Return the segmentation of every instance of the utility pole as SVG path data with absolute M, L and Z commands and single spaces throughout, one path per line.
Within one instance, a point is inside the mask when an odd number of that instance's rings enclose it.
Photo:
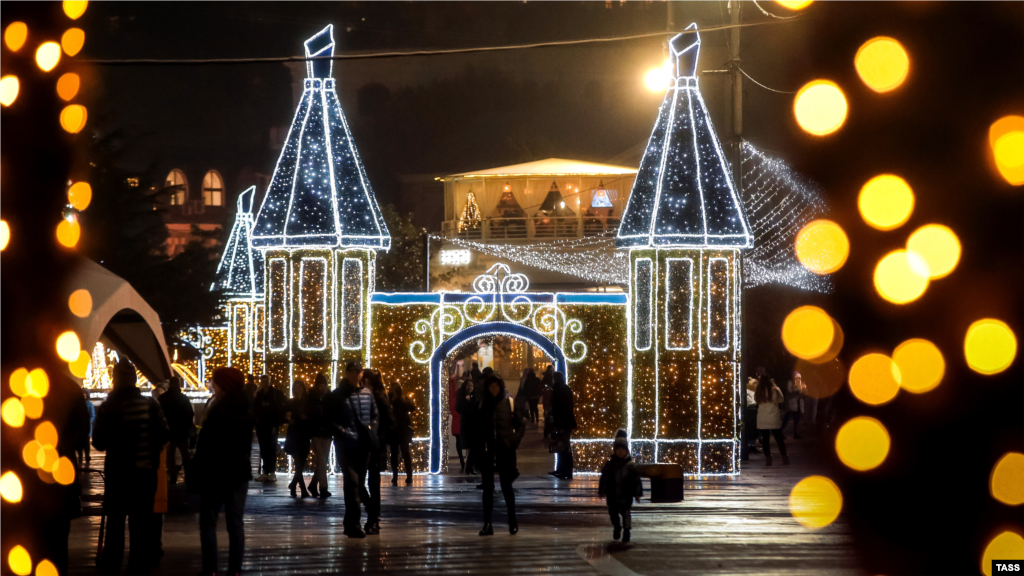
M 741 2 L 737 0 L 730 0 L 727 5 L 732 27 L 730 31 L 730 49 L 731 53 L 730 68 L 732 79 L 732 162 L 733 178 L 738 194 L 742 194 L 742 111 L 742 74 L 740 68 L 740 20 Z

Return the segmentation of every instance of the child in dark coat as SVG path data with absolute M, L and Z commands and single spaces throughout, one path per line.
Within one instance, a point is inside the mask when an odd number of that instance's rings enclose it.
M 630 542 L 631 518 L 631 509 L 633 498 L 639 503 L 643 492 L 642 482 L 630 455 L 626 431 L 619 429 L 615 436 L 612 456 L 602 469 L 599 487 L 599 496 L 605 497 L 614 530 L 613 537 L 617 541 L 621 536 L 622 542 Z

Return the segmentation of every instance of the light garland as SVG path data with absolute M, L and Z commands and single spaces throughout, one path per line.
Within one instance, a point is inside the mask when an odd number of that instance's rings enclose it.
M 474 192 L 469 192 L 466 204 L 464 207 L 458 222 L 458 229 L 459 233 L 469 229 L 476 229 L 481 225 L 482 217 Z

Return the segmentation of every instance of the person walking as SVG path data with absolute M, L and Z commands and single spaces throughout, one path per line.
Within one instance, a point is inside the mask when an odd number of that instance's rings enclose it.
M 105 486 L 103 506 L 107 521 L 103 551 L 98 570 L 104 574 L 119 574 L 124 555 L 126 518 L 130 522 L 131 542 L 127 569 L 130 574 L 146 572 L 154 555 L 152 532 L 154 502 L 160 456 L 169 436 L 169 429 L 158 401 L 143 395 L 136 385 L 137 379 L 135 368 L 126 358 L 115 365 L 112 377 L 113 387 L 106 400 L 98 407 L 93 432 L 93 445 L 97 450 L 106 452 L 104 467 Z
M 612 455 L 602 468 L 599 484 L 599 496 L 606 498 L 606 502 L 613 527 L 613 539 L 618 541 L 621 535 L 622 542 L 627 543 L 631 541 L 631 508 L 633 500 L 640 502 L 643 491 L 640 475 L 631 459 L 626 431 L 621 429 L 615 435 Z
M 84 396 L 84 405 L 88 418 L 88 435 L 74 448 L 77 455 L 77 463 L 80 469 L 88 468 L 91 458 L 90 444 L 94 422 L 96 417 L 96 409 L 89 397 L 89 390 L 82 388 L 81 390 Z
M 314 458 L 314 473 L 309 485 L 309 494 L 321 499 L 329 498 L 332 494 L 328 491 L 327 472 L 329 454 L 333 433 L 327 412 L 328 396 L 328 381 L 324 373 L 317 373 L 313 388 L 306 396 L 306 411 L 311 447 Z
M 745 393 L 745 405 L 743 411 L 743 421 L 744 443 L 741 453 L 741 459 L 749 460 L 749 453 L 759 453 L 756 444 L 759 434 L 757 430 L 757 420 L 758 406 L 755 398 L 755 394 L 759 380 L 754 377 L 748 377 Z
M 269 376 L 263 375 L 259 378 L 260 384 L 255 396 L 253 409 L 255 418 L 256 434 L 259 446 L 262 472 L 256 480 L 262 482 L 276 482 L 277 455 L 278 449 L 279 427 L 284 418 L 286 398 L 284 393 L 271 385 Z
M 342 466 L 344 496 L 345 500 L 344 533 L 351 538 L 363 538 L 368 534 L 360 525 L 361 516 L 360 501 L 367 503 L 367 511 L 371 517 L 370 496 L 365 486 L 369 456 L 379 448 L 379 440 L 377 436 L 379 417 L 375 400 L 370 390 L 362 385 L 363 368 L 360 362 L 352 361 L 347 364 L 345 375 L 338 387 L 331 394 L 331 401 L 325 412 L 335 434 L 336 450 Z M 372 534 L 379 534 L 379 519 L 370 517 L 365 528 Z
M 395 416 L 380 371 L 372 369 L 364 369 L 363 386 L 371 392 L 377 409 L 378 419 L 377 437 L 378 441 L 375 449 L 371 449 L 368 460 L 367 473 L 367 487 L 370 499 L 366 504 L 368 515 L 365 531 L 369 534 L 379 534 L 379 524 L 381 509 L 381 472 L 387 470 L 387 451 L 396 435 Z
M 413 436 L 413 431 L 410 414 L 417 410 L 416 406 L 404 397 L 400 384 L 392 383 L 389 394 L 390 404 L 393 411 L 395 423 L 395 433 L 393 437 L 391 447 L 392 485 L 398 485 L 398 460 L 400 451 L 407 477 L 405 483 L 408 485 L 413 483 L 413 473 L 411 455 L 411 443 Z
M 515 497 L 513 482 L 520 475 L 517 468 L 516 451 L 525 433 L 525 416 L 517 409 L 513 400 L 507 393 L 503 380 L 494 374 L 484 381 L 484 391 L 479 400 L 474 415 L 476 429 L 477 464 L 482 475 L 484 528 L 478 533 L 482 536 L 493 535 L 492 519 L 495 471 L 498 475 L 508 514 L 509 533 L 514 535 L 519 531 L 515 513 Z
M 475 452 L 473 438 L 475 427 L 473 416 L 476 397 L 474 383 L 470 373 L 465 373 L 462 385 L 459 390 L 456 402 L 456 410 L 459 415 L 460 423 L 460 433 L 457 439 L 457 446 L 460 450 L 465 449 L 467 453 L 463 472 L 470 474 L 475 474 Z
M 577 428 L 577 421 L 575 415 L 573 393 L 567 385 L 564 373 L 560 372 L 553 372 L 553 385 L 551 408 L 553 418 L 550 451 L 555 453 L 557 462 L 555 471 L 549 474 L 561 479 L 569 480 L 573 479 L 574 464 L 571 446 L 571 435 L 573 430 Z
M 286 403 L 286 415 L 288 422 L 285 444 L 285 452 L 292 456 L 295 472 L 292 480 L 288 485 L 292 497 L 297 496 L 296 487 L 300 487 L 302 498 L 310 496 L 305 484 L 303 475 L 310 451 L 309 423 L 306 411 L 306 397 L 307 393 L 305 385 L 302 381 L 297 379 L 292 383 L 292 397 Z
M 453 371 L 449 377 L 448 406 L 451 425 L 450 426 L 451 433 L 455 439 L 456 449 L 460 462 L 460 472 L 465 473 L 465 460 L 463 447 L 461 437 L 461 417 L 457 408 L 458 404 L 459 391 L 457 375 Z
M 482 383 L 483 379 L 483 374 L 481 371 L 477 362 L 472 362 L 471 367 L 470 373 L 475 385 L 479 387 Z
M 793 420 L 793 439 L 803 439 L 799 432 L 799 425 L 806 408 L 805 395 L 806 387 L 799 372 L 794 371 L 792 379 L 787 382 L 785 394 L 787 410 L 783 416 L 781 428 L 784 437 L 785 435 L 785 429 L 789 421 Z
M 248 484 L 252 477 L 251 453 L 254 424 L 249 397 L 244 389 L 245 381 L 243 373 L 235 368 L 219 368 L 213 372 L 214 397 L 205 415 L 203 426 L 199 435 L 196 452 L 192 466 L 198 477 L 200 497 L 200 512 L 199 523 L 203 574 L 210 575 L 217 573 L 217 541 L 216 528 L 219 511 L 223 506 L 229 540 L 228 574 L 240 574 L 244 553 L 244 527 L 243 520 Z
M 520 394 L 528 401 L 530 413 L 530 421 L 536 424 L 539 422 L 539 404 L 543 394 L 543 386 L 541 381 L 536 375 L 531 367 L 524 368 L 523 382 L 520 389 Z
M 784 401 L 784 395 L 771 378 L 761 376 L 755 394 L 755 399 L 758 405 L 757 418 L 757 427 L 761 436 L 762 446 L 765 456 L 765 464 L 770 467 L 773 461 L 770 450 L 770 436 L 774 436 L 779 448 L 785 466 L 789 464 L 784 438 L 781 431 L 782 423 L 779 404 Z
M 170 379 L 167 390 L 157 398 L 168 424 L 170 432 L 169 445 L 167 449 L 166 461 L 169 484 L 177 483 L 178 474 L 182 467 L 187 465 L 191 457 L 189 447 L 190 439 L 195 436 L 194 411 L 191 401 L 181 390 L 182 381 L 180 377 L 175 376 Z M 177 465 L 177 459 L 176 451 L 180 454 L 181 466 Z

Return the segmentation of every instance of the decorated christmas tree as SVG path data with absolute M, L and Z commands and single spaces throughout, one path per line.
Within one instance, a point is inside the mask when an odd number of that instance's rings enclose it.
M 468 192 L 467 202 L 459 219 L 458 228 L 459 232 L 469 229 L 475 229 L 479 227 L 481 223 L 481 212 L 476 200 L 474 192 Z

